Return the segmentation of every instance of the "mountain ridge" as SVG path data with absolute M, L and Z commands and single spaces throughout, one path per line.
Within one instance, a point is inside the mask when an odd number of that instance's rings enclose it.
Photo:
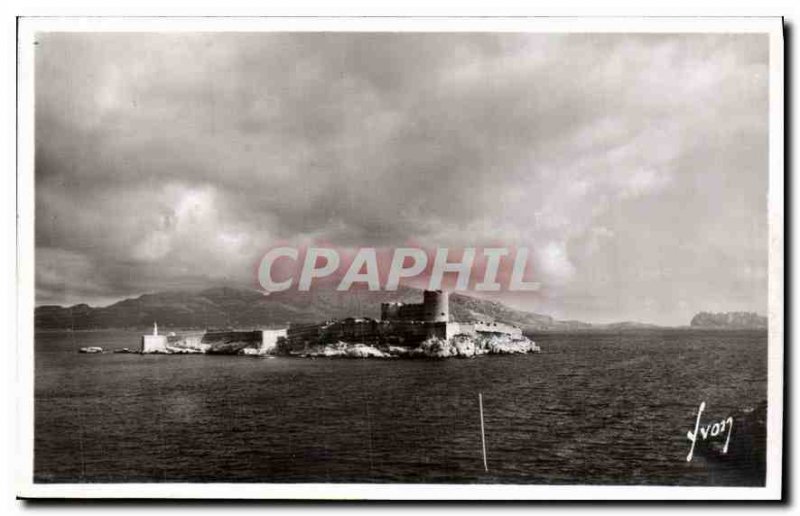
M 139 329 L 147 328 L 156 320 L 162 328 L 201 328 L 285 326 L 291 323 L 309 323 L 349 317 L 365 317 L 380 318 L 380 303 L 390 301 L 421 302 L 422 290 L 402 286 L 394 291 L 353 291 L 343 292 L 323 290 L 306 292 L 288 291 L 267 295 L 255 290 L 227 287 L 215 287 L 197 291 L 169 291 L 145 294 L 125 299 L 104 307 L 93 307 L 83 303 L 70 306 L 44 305 L 35 308 L 35 328 L 40 329 L 69 329 L 80 330 L 122 328 Z M 456 320 L 494 320 L 534 330 L 588 329 L 595 326 L 578 321 L 559 321 L 550 316 L 514 309 L 499 302 L 453 293 L 450 297 L 451 319 Z
M 137 297 L 127 298 L 104 307 L 93 307 L 83 303 L 70 306 L 44 305 L 35 308 L 35 328 L 42 330 L 145 329 L 157 321 L 162 328 L 177 329 L 283 327 L 291 323 L 312 323 L 349 317 L 368 317 L 379 319 L 381 302 L 397 301 L 416 304 L 422 300 L 422 290 L 401 285 L 396 291 L 380 291 L 354 290 L 343 292 L 332 290 L 318 290 L 306 292 L 286 291 L 266 295 L 256 290 L 223 286 L 193 291 L 168 291 L 144 294 Z M 515 309 L 497 301 L 488 300 L 453 292 L 450 296 L 451 320 L 493 320 L 517 326 L 529 331 L 563 331 L 602 330 L 615 331 L 666 328 L 662 326 L 632 321 L 625 321 L 603 324 L 595 324 L 572 320 L 557 320 L 551 316 Z M 766 319 L 754 314 L 735 314 L 731 317 L 701 312 L 694 317 L 687 328 L 760 328 L 766 326 Z

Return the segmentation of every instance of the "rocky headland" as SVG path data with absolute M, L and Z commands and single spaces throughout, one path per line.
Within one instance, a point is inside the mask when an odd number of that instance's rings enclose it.
M 769 326 L 767 317 L 759 315 L 753 312 L 724 312 L 718 313 L 704 312 L 700 312 L 693 317 L 690 323 L 691 328 L 726 329 L 765 329 Z

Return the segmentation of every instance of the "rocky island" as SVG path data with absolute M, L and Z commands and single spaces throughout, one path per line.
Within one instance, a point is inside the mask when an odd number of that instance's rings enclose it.
M 690 323 L 691 328 L 724 329 L 766 329 L 768 326 L 768 318 L 752 312 L 724 312 L 720 313 L 700 312 L 693 317 Z
M 174 333 L 169 335 L 159 335 L 156 324 L 152 335 L 142 336 L 141 353 L 184 354 L 234 354 L 255 356 L 274 355 L 305 357 L 386 358 L 402 357 L 423 358 L 472 357 L 491 354 L 517 354 L 539 352 L 539 347 L 523 335 L 520 328 L 508 324 L 492 321 L 452 321 L 449 312 L 449 295 L 441 291 L 424 291 L 422 303 L 389 302 L 381 304 L 381 319 L 351 317 L 319 323 L 293 324 L 287 328 L 237 331 L 237 330 Z

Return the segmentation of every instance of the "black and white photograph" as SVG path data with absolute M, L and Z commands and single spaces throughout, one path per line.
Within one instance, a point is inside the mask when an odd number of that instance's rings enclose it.
M 19 246 L 19 363 L 29 389 L 20 402 L 23 497 L 101 497 L 449 499 L 767 499 L 781 497 L 783 390 L 783 29 L 781 18 L 724 19 L 238 19 L 32 18 L 19 19 Z

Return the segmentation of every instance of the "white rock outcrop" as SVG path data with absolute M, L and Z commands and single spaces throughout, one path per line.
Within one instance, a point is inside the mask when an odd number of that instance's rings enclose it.
M 463 335 L 458 335 L 450 339 L 431 338 L 424 341 L 418 348 L 407 348 L 398 346 L 378 347 L 357 343 L 340 342 L 329 344 L 321 344 L 309 348 L 298 356 L 307 357 L 346 358 L 391 358 L 400 357 L 423 358 L 449 358 L 453 357 L 464 358 L 493 354 L 521 354 L 539 352 L 541 348 L 532 341 L 522 336 L 495 335 L 474 337 Z

